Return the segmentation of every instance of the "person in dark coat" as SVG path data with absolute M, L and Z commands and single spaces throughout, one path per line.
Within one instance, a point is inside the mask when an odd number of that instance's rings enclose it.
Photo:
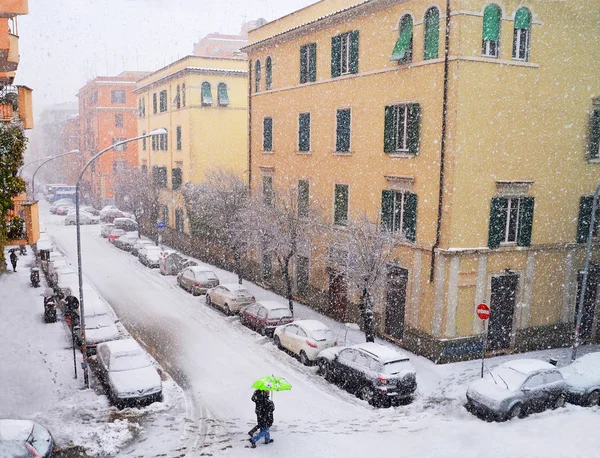
M 257 425 L 252 428 L 248 433 L 250 437 L 254 436 L 259 429 L 258 423 L 259 413 L 264 409 L 264 405 L 268 399 L 269 396 L 267 391 L 260 390 L 256 390 L 253 394 L 251 399 L 255 404 L 255 412 L 257 419 Z
M 10 259 L 13 269 L 14 272 L 16 272 L 17 260 L 18 260 L 17 256 L 13 250 L 10 255 Z
M 256 443 L 259 439 L 264 438 L 264 443 L 269 444 L 273 442 L 270 436 L 270 428 L 272 425 L 274 420 L 273 413 L 275 409 L 273 401 L 267 397 L 263 403 L 260 403 L 260 408 L 257 414 L 258 426 L 260 429 L 259 433 L 254 436 L 249 440 L 251 444 L 251 448 L 256 448 Z

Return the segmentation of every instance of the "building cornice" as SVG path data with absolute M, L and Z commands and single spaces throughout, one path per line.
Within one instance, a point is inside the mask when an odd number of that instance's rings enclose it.
M 247 70 L 227 69 L 220 69 L 200 67 L 187 67 L 164 76 L 163 77 L 139 87 L 132 92 L 135 94 L 139 94 L 160 86 L 175 79 L 191 75 L 225 76 L 238 77 L 246 78 L 248 73 Z

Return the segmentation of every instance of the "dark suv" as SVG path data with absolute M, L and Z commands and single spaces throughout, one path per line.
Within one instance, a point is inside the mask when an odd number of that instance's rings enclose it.
M 351 346 L 327 348 L 320 353 L 317 360 L 320 374 L 328 380 L 337 384 L 354 393 L 360 398 L 375 406 L 388 406 L 392 404 L 399 404 L 401 400 L 410 399 L 417 387 L 415 370 L 406 355 L 389 347 L 374 343 L 364 343 Z

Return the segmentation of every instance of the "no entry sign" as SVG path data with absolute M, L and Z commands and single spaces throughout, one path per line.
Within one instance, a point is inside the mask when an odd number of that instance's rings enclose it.
M 476 311 L 477 314 L 480 319 L 485 321 L 489 318 L 490 312 L 490 308 L 484 303 L 482 303 L 477 306 Z

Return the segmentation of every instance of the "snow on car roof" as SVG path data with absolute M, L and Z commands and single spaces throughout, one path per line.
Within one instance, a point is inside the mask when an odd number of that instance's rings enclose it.
M 123 339 L 119 340 L 115 340 L 107 342 L 101 344 L 110 348 L 112 354 L 115 355 L 119 353 L 138 353 L 143 352 L 142 348 L 136 340 L 132 339 Z
M 114 223 L 119 222 L 131 222 L 135 223 L 135 221 L 133 219 L 125 217 L 114 218 Z
M 194 272 L 212 272 L 212 269 L 208 267 L 204 266 L 191 266 L 188 268 Z
M 317 320 L 297 320 L 292 323 L 301 327 L 305 330 L 308 331 L 325 330 L 330 329 L 325 324 Z
M 219 285 L 227 289 L 231 291 L 247 290 L 247 288 L 245 286 L 238 283 L 226 283 Z
M 403 353 L 389 347 L 381 345 L 376 343 L 371 342 L 367 342 L 351 346 L 354 348 L 361 349 L 365 351 L 373 354 L 379 358 L 383 362 L 395 361 L 402 359 L 408 359 L 408 356 Z
M 269 310 L 284 309 L 289 309 L 288 305 L 286 304 L 282 304 L 278 302 L 274 301 L 260 301 L 258 304 L 263 306 L 264 307 Z
M 531 359 L 515 359 L 517 360 L 507 361 L 499 366 L 510 368 L 525 375 L 541 370 L 548 369 L 556 369 L 554 366 L 547 362 L 541 360 Z

